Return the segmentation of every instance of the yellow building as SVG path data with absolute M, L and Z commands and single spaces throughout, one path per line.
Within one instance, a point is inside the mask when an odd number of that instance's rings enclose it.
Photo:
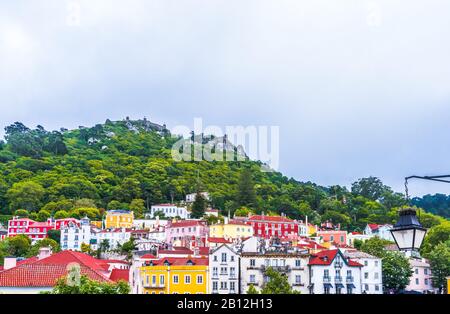
M 208 258 L 169 258 L 149 261 L 140 268 L 140 274 L 144 294 L 207 294 L 209 290 L 208 266 L 209 262 Z
M 226 222 L 221 224 L 217 224 L 210 226 L 209 236 L 213 238 L 223 238 L 228 240 L 231 239 L 235 239 L 252 237 L 254 234 L 254 230 L 252 226 L 239 221 L 231 220 L 230 222 Z
M 113 228 L 131 228 L 133 225 L 134 218 L 134 214 L 132 211 L 118 210 L 110 210 L 112 211 L 107 211 L 106 215 L 105 226 L 106 229 Z
M 311 224 L 308 223 L 308 236 L 310 236 L 314 234 L 316 234 L 317 230 L 315 226 Z
M 447 277 L 447 294 L 450 294 L 450 277 Z

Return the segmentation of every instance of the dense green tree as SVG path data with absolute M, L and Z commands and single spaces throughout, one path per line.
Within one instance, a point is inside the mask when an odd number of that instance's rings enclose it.
M 251 170 L 246 168 L 247 169 L 242 170 L 239 180 L 236 200 L 239 207 L 246 207 L 253 208 L 257 205 L 256 198 L 255 185 L 253 179 Z
M 61 231 L 59 230 L 49 230 L 47 233 L 48 238 L 53 240 L 57 243 L 60 243 L 61 237 Z
M 388 251 L 384 253 L 382 261 L 382 267 L 383 287 L 385 292 L 391 292 L 398 293 L 405 289 L 408 284 L 413 273 L 411 267 L 407 258 L 401 253 L 397 252 Z
M 129 208 L 130 210 L 134 212 L 135 217 L 143 217 L 143 214 L 145 210 L 145 201 L 142 199 L 135 199 L 130 203 Z
M 203 217 L 207 206 L 205 197 L 199 192 L 197 192 L 195 201 L 194 202 L 192 206 L 191 218 L 194 218 L 198 219 Z
M 7 195 L 8 200 L 10 205 L 10 210 L 25 209 L 29 211 L 34 211 L 40 208 L 42 203 L 43 198 L 45 194 L 44 188 L 38 183 L 31 181 L 26 181 L 13 184 L 13 186 L 8 190 Z
M 251 285 L 250 283 L 250 285 L 246 293 L 246 294 L 250 295 L 254 295 L 259 294 L 259 292 L 252 283 Z
M 14 215 L 18 217 L 23 218 L 29 217 L 29 213 L 30 214 L 27 210 L 19 209 L 14 212 Z
M 27 236 L 23 235 L 18 235 L 9 238 L 3 241 L 7 241 L 8 254 L 12 256 L 19 257 L 25 257 L 27 254 L 31 246 L 31 241 Z
M 49 247 L 51 248 L 53 253 L 56 253 L 60 251 L 60 249 L 59 242 L 57 242 L 53 239 L 47 238 L 38 241 L 30 247 L 26 254 L 28 256 L 26 257 L 31 257 L 38 256 L 40 248 Z
M 383 195 L 387 192 L 390 193 L 391 189 L 383 184 L 379 178 L 373 177 L 369 177 L 367 178 L 363 178 L 352 184 L 352 188 L 351 189 L 353 194 L 362 196 L 373 201 L 377 200 L 381 200 Z
M 442 291 L 447 289 L 447 280 L 446 278 L 450 276 L 450 243 L 448 242 L 446 243 L 441 243 L 434 247 L 427 257 L 428 257 L 430 263 L 431 269 L 433 286 L 439 289 L 439 292 L 442 293 Z

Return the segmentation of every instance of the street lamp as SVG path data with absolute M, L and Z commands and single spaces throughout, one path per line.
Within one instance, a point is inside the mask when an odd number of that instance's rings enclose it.
M 399 219 L 394 228 L 390 230 L 393 237 L 400 251 L 411 252 L 412 255 L 417 255 L 423 241 L 426 233 L 426 229 L 422 227 L 416 215 L 416 210 L 413 208 L 406 208 L 399 211 Z

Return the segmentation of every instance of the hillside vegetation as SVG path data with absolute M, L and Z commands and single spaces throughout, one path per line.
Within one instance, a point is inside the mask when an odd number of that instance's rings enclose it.
M 90 128 L 81 127 L 75 130 L 46 131 L 42 126 L 31 129 L 18 122 L 5 128 L 6 132 L 5 141 L 0 142 L 0 214 L 9 215 L 17 212 L 39 220 L 55 214 L 59 217 L 88 215 L 94 218 L 100 218 L 104 209 L 128 208 L 134 211 L 139 218 L 152 204 L 183 200 L 186 194 L 202 190 L 210 192 L 212 207 L 220 209 L 223 214 L 252 211 L 256 213 L 283 214 L 296 219 L 304 219 L 306 215 L 314 224 L 329 220 L 350 230 L 362 230 L 367 223 L 393 223 L 397 218 L 397 209 L 406 203 L 403 195 L 394 192 L 377 178 L 364 178 L 354 183 L 351 191 L 341 186 L 322 187 L 310 182 L 300 182 L 276 172 L 261 172 L 261 162 L 247 160 L 239 162 L 185 162 L 177 162 L 171 158 L 171 147 L 180 138 L 172 136 L 166 128 L 144 120 L 133 121 L 126 119 L 122 121 L 108 121 Z M 439 224 L 442 218 L 422 212 L 422 218 L 427 227 Z

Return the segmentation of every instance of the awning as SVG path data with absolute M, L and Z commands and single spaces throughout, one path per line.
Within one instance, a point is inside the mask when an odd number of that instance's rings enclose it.
M 336 285 L 337 290 L 339 288 L 344 288 L 344 285 L 339 283 L 337 284 Z
M 324 286 L 326 288 L 333 288 L 333 285 L 329 283 L 325 283 Z
M 353 284 L 347 284 L 347 288 L 351 288 L 354 289 L 357 287 Z

